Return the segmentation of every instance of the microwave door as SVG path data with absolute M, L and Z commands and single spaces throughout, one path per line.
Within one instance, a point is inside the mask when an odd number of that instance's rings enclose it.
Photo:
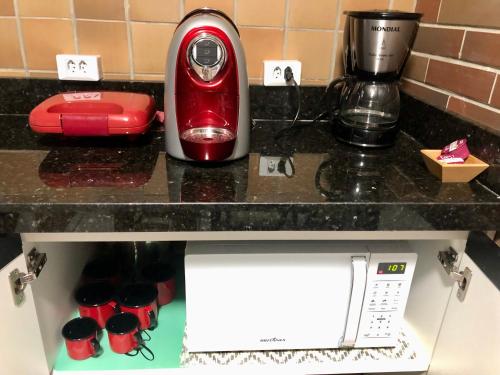
M 352 274 L 351 293 L 349 302 L 349 306 L 344 335 L 340 344 L 341 347 L 354 347 L 356 340 L 361 316 L 362 308 L 366 285 L 367 277 L 367 264 L 366 257 L 362 256 L 352 256 Z

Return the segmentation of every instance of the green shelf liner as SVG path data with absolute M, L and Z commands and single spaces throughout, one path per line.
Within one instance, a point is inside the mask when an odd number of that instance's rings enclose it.
M 103 349 L 103 354 L 97 358 L 90 358 L 85 360 L 79 361 L 71 359 L 67 353 L 64 340 L 59 350 L 54 369 L 59 372 L 68 371 L 88 371 L 121 370 L 153 369 L 164 368 L 179 368 L 184 334 L 186 311 L 184 283 L 184 274 L 178 271 L 176 279 L 176 298 L 170 303 L 162 307 L 159 312 L 159 323 L 157 328 L 153 331 L 147 331 L 151 337 L 151 341 L 145 343 L 153 352 L 156 358 L 152 361 L 146 360 L 140 353 L 136 356 L 132 357 L 115 353 L 110 348 L 106 330 L 103 330 L 103 334 L 100 343 Z M 77 311 L 74 316 L 79 316 Z

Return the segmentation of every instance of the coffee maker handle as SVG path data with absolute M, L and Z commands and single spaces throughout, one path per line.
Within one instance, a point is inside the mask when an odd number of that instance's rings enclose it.
M 326 88 L 324 96 L 326 101 L 325 105 L 328 109 L 328 106 L 332 105 L 331 111 L 335 117 L 335 111 L 339 108 L 341 95 L 340 94 L 343 87 L 346 83 L 349 78 L 348 76 L 342 76 L 332 81 Z M 342 88 L 336 88 L 341 85 L 342 85 Z

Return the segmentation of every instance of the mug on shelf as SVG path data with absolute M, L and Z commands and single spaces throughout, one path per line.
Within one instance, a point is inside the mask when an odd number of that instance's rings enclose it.
M 67 350 L 69 357 L 76 360 L 84 360 L 91 357 L 99 357 L 102 353 L 102 349 L 97 338 L 99 328 L 97 323 L 94 319 L 86 317 L 79 317 L 74 319 L 73 319 L 65 324 L 62 330 L 62 336 L 64 337 Z
M 154 354 L 145 344 L 146 340 L 142 337 L 142 333 L 146 334 L 150 340 L 150 338 L 145 331 L 140 331 L 140 322 L 136 315 L 126 312 L 122 312 L 111 317 L 106 324 L 106 329 L 108 333 L 108 338 L 110 346 L 113 352 L 120 354 L 125 354 L 129 356 L 134 356 L 141 352 L 144 358 L 150 361 L 154 360 Z
M 98 324 L 101 329 L 104 328 L 108 319 L 115 314 L 117 308 L 114 300 L 115 290 L 113 286 L 106 282 L 100 282 L 96 283 L 92 283 L 79 287 L 75 293 L 75 299 L 79 306 L 80 316 L 93 318 Z
M 141 330 L 149 329 L 150 330 L 154 330 L 158 324 L 158 309 L 157 300 L 158 292 L 154 284 L 140 283 L 126 285 L 122 288 L 117 295 L 117 300 L 121 312 L 128 312 L 134 314 L 139 320 Z
M 83 283 L 108 282 L 115 286 L 119 285 L 121 281 L 121 277 L 119 269 L 116 262 L 111 259 L 103 258 L 99 258 L 93 260 L 86 264 L 82 272 L 82 279 Z
M 154 263 L 147 266 L 143 268 L 142 273 L 143 278 L 149 282 L 155 284 L 158 291 L 158 295 L 157 300 L 159 306 L 163 306 L 169 303 L 174 299 L 175 295 L 175 272 L 172 267 L 165 263 Z

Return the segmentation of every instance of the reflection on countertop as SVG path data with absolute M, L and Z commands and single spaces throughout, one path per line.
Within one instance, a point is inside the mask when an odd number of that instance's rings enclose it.
M 195 164 L 173 159 L 165 154 L 161 128 L 133 143 L 120 139 L 65 139 L 31 133 L 25 125 L 26 116 L 0 116 L 0 217 L 4 230 L 61 231 L 98 230 L 346 230 L 493 229 L 498 217 L 500 200 L 496 194 L 476 181 L 466 184 L 443 184 L 427 172 L 419 154 L 420 144 L 402 132 L 395 147 L 386 149 L 364 150 L 337 142 L 333 137 L 329 124 L 303 122 L 286 132 L 278 148 L 272 137 L 287 123 L 259 121 L 252 133 L 251 152 L 248 157 L 231 163 Z M 261 158 L 270 156 L 292 157 L 294 168 L 293 176 L 265 176 L 259 168 Z M 83 211 L 86 216 L 85 225 L 73 217 Z M 101 214 L 111 219 L 109 225 L 102 225 Z M 291 150 L 286 156 L 278 151 Z

